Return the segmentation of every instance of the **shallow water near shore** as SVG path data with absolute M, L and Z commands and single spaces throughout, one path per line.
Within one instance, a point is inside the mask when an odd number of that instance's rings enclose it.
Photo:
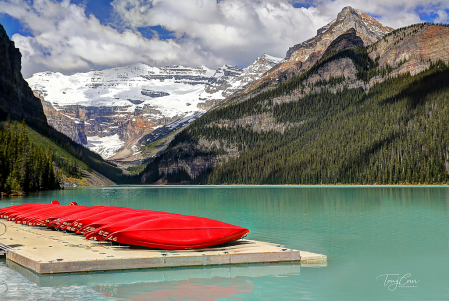
M 174 269 L 143 270 L 40 276 L 13 263 L 0 260 L 0 294 L 2 300 L 220 300 L 239 298 L 249 300 L 449 300 L 449 187 L 445 186 L 116 186 L 112 187 L 78 188 L 45 192 L 24 197 L 0 199 L 0 208 L 22 203 L 48 203 L 55 198 L 65 205 L 74 200 L 80 205 L 105 205 L 164 211 L 210 218 L 245 227 L 250 230 L 249 239 L 278 243 L 290 248 L 328 255 L 328 264 L 323 266 L 302 266 L 298 264 L 247 265 Z

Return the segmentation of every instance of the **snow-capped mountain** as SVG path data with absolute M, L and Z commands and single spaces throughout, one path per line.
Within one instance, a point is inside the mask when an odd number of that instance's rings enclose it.
M 264 55 L 245 69 L 228 65 L 212 70 L 204 66 L 195 68 L 181 66 L 153 67 L 143 64 L 137 64 L 121 67 L 66 75 L 56 72 L 43 72 L 35 74 L 27 80 L 31 88 L 42 101 L 49 124 L 55 128 L 100 154 L 105 158 L 119 159 L 124 158 L 139 159 L 139 149 L 142 143 L 149 143 L 191 122 L 233 93 L 243 88 L 275 65 L 280 59 Z

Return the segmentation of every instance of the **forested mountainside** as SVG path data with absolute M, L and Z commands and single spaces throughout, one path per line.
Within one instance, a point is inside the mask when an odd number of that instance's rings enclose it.
M 49 189 L 56 189 L 60 188 L 58 177 L 55 173 L 53 166 L 51 153 L 41 146 L 37 146 L 31 142 L 28 136 L 25 122 L 23 122 L 19 130 L 17 121 L 12 125 L 8 122 L 0 131 L 0 166 L 0 192 L 8 195 L 13 194 L 20 194 L 28 192 Z
M 122 175 L 122 171 L 102 159 L 99 155 L 76 143 L 66 136 L 49 126 L 40 101 L 36 98 L 21 74 L 21 54 L 7 35 L 4 29 L 0 24 L 0 124 L 2 141 L 0 161 L 0 192 L 8 194 L 13 193 L 19 194 L 25 192 L 46 189 L 52 189 L 56 187 L 53 178 L 54 176 L 59 184 L 73 185 L 110 185 L 114 183 L 110 180 L 118 182 L 126 182 L 131 180 L 129 177 Z M 21 126 L 14 125 L 18 122 L 24 124 Z M 34 177 L 30 183 L 28 177 Z
M 447 183 L 449 179 L 449 65 L 449 27 L 441 25 L 418 24 L 392 31 L 374 44 L 364 47 L 356 47 L 357 39 L 348 31 L 347 43 L 340 40 L 328 46 L 333 48 L 313 66 L 305 71 L 277 85 L 262 84 L 251 92 L 230 100 L 224 105 L 206 114 L 189 126 L 172 141 L 167 151 L 146 168 L 141 182 L 229 184 L 333 184 L 341 183 L 358 184 L 439 183 Z

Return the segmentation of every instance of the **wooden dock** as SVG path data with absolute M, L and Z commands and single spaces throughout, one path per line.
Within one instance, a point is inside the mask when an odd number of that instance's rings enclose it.
M 2 220 L 8 229 L 0 238 L 0 244 L 8 250 L 5 258 L 40 274 L 52 274 L 137 269 L 200 266 L 214 266 L 259 263 L 272 263 L 293 262 L 312 265 L 327 262 L 327 257 L 323 255 L 286 248 L 280 245 L 264 242 L 249 240 L 241 240 L 217 247 L 198 250 L 159 250 L 139 247 L 119 246 L 112 246 L 108 244 L 87 240 L 83 236 L 57 231 L 47 228 L 25 226 Z

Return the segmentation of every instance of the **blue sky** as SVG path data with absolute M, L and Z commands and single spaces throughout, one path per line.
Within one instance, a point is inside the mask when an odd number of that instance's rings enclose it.
M 448 23 L 449 1 L 411 0 L 313 0 L 181 0 L 0 0 L 0 22 L 21 51 L 23 71 L 26 77 L 35 72 L 50 70 L 70 73 L 137 63 L 144 63 L 157 66 L 178 64 L 193 66 L 204 65 L 212 69 L 227 63 L 244 67 L 264 53 L 283 58 L 288 48 L 315 35 L 316 30 L 330 21 L 346 6 L 357 8 L 377 18 L 382 24 L 396 28 L 423 21 Z

